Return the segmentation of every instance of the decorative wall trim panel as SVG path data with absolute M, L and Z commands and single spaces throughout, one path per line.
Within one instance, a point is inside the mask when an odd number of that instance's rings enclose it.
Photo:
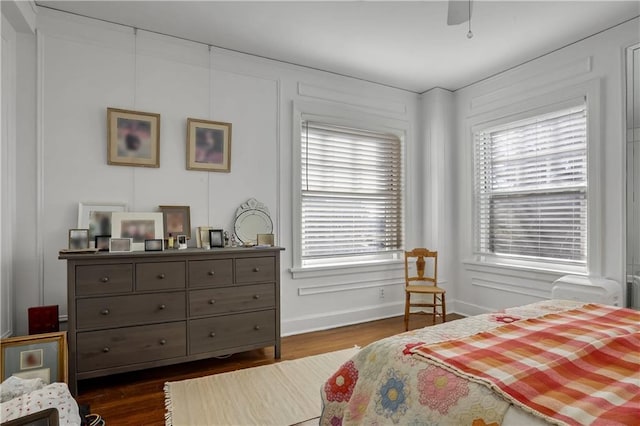
M 544 90 L 549 90 L 550 85 L 570 79 L 574 79 L 580 76 L 590 73 L 592 69 L 592 57 L 588 56 L 565 64 L 557 67 L 547 72 L 542 72 L 532 76 L 472 98 L 470 108 L 472 110 L 487 110 L 495 106 L 499 106 L 506 98 L 511 103 L 531 96 L 532 92 Z M 502 78 L 494 81 L 491 81 L 500 87 Z
M 303 83 L 298 83 L 298 95 L 334 102 L 337 102 L 357 107 L 399 114 L 406 114 L 407 108 L 405 104 L 383 100 L 379 100 L 371 98 L 367 98 L 352 94 Z
M 507 293 L 530 296 L 545 299 L 549 298 L 550 293 L 548 291 L 544 291 L 528 286 L 518 286 L 508 283 L 490 280 L 486 280 L 477 278 L 472 278 L 471 281 L 472 286 L 484 288 Z
M 404 285 L 404 282 L 398 282 L 398 279 L 380 279 L 376 280 L 369 280 L 362 282 L 356 282 L 336 284 L 328 284 L 313 286 L 298 287 L 298 296 L 304 296 L 328 293 L 333 293 L 345 291 L 366 289 L 367 288 L 375 288 L 383 286 L 398 285 Z

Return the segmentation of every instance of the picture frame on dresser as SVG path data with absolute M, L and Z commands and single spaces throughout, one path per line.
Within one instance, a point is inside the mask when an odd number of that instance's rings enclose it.
M 111 235 L 96 235 L 94 239 L 94 247 L 99 251 L 109 251 L 110 249 L 110 245 Z
M 81 250 L 89 248 L 89 229 L 69 229 L 68 234 L 68 250 Z
M 147 167 L 158 168 L 160 156 L 160 114 L 114 108 L 107 108 L 107 135 L 108 147 L 107 164 L 112 165 Z
M 132 251 L 132 238 L 109 238 L 109 252 L 115 253 L 130 252 Z
M 213 229 L 209 230 L 209 235 L 210 247 L 213 248 L 215 247 L 218 248 L 224 247 L 224 231 L 221 229 Z
M 111 217 L 113 212 L 127 212 L 127 203 L 93 202 L 79 202 L 78 207 L 78 222 L 77 227 L 89 229 L 89 238 L 90 244 L 93 244 L 96 236 L 111 235 Z
M 67 333 L 63 331 L 26 336 L 22 336 L 0 339 L 0 344 L 2 355 L 2 362 L 0 368 L 0 378 L 2 382 L 13 375 L 25 379 L 41 378 L 47 384 L 55 382 L 68 382 L 68 360 Z
M 186 235 L 187 239 L 191 239 L 190 206 L 173 206 L 161 205 L 159 208 L 163 215 L 164 233 L 164 239 L 168 239 L 170 234 L 174 236 L 179 235 Z
M 144 241 L 150 239 L 158 239 L 163 238 L 164 233 L 163 226 L 163 212 L 114 212 L 112 215 L 112 238 L 132 238 L 131 251 L 144 251 Z

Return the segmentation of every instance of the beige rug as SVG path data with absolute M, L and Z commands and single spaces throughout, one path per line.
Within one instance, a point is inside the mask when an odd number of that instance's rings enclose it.
M 323 383 L 345 362 L 357 352 L 357 348 L 345 350 L 262 366 L 199 378 L 165 384 L 166 424 L 175 426 L 194 425 L 290 425 L 302 422 L 318 417 L 321 411 L 321 401 L 320 390 Z

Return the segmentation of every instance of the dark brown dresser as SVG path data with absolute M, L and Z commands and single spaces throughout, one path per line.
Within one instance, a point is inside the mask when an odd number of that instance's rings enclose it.
M 242 248 L 167 250 L 161 252 L 99 253 L 81 254 L 60 253 L 59 258 L 67 261 L 68 297 L 69 387 L 76 396 L 78 380 L 224 355 L 273 345 L 275 357 L 280 357 L 280 247 L 266 248 Z

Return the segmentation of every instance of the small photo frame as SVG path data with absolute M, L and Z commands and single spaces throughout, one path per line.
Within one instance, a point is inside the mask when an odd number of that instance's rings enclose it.
M 1 360 L 0 371 L 0 382 L 14 375 L 23 378 L 41 378 L 48 384 L 54 382 L 68 382 L 68 359 L 66 331 L 24 336 L 0 339 Z
M 89 248 L 89 229 L 69 229 L 68 238 L 68 246 L 69 250 L 83 250 Z
M 133 244 L 133 238 L 111 238 L 109 241 L 109 252 L 131 252 Z
M 145 251 L 163 251 L 164 247 L 164 240 L 162 239 L 153 239 L 149 240 L 145 240 L 144 245 Z
M 148 167 L 159 168 L 160 148 L 159 142 L 160 132 L 160 114 L 112 108 L 107 108 L 108 148 L 108 165 L 114 165 Z
M 197 227 L 197 248 L 206 248 L 210 247 L 209 231 L 214 228 L 207 226 L 199 226 L 201 227 Z
M 187 169 L 216 172 L 230 172 L 231 150 L 231 137 L 232 123 L 211 121 L 189 118 L 187 120 Z
M 164 238 L 168 239 L 170 233 L 174 236 L 181 235 L 185 235 L 187 239 L 191 239 L 190 210 L 190 206 L 158 206 L 163 215 L 164 231 Z
M 185 235 L 178 235 L 177 238 L 178 249 L 186 249 L 187 247 L 187 236 Z
M 274 234 L 257 234 L 257 245 L 266 246 L 274 246 Z
M 224 247 L 224 231 L 221 229 L 210 229 L 209 232 L 210 247 Z
M 94 239 L 94 244 L 95 248 L 99 251 L 109 251 L 109 247 L 111 236 L 112 235 L 96 235 Z

